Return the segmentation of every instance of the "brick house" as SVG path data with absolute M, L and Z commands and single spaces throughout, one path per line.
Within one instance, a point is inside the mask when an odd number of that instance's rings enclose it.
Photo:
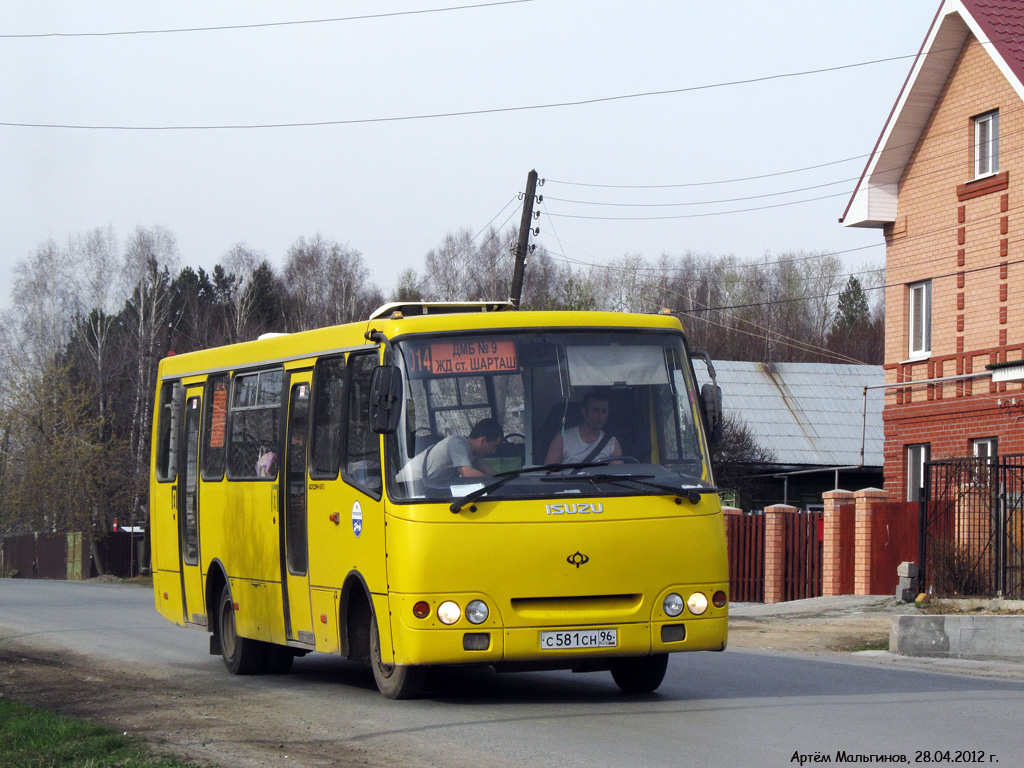
M 882 228 L 886 242 L 884 459 L 885 489 L 893 501 L 919 499 L 925 460 L 1024 452 L 1024 151 L 1024 3 L 1019 0 L 944 0 L 939 9 L 841 220 L 847 226 Z

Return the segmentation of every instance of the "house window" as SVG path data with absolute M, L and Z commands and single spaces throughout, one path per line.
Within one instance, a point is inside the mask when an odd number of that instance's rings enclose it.
M 927 356 L 930 352 L 931 281 L 910 284 L 909 289 L 910 318 L 909 349 L 909 357 L 918 357 Z
M 996 437 L 991 437 L 972 440 L 973 455 L 979 459 L 994 460 L 997 454 L 998 443 Z
M 998 111 L 992 111 L 974 118 L 974 142 L 975 178 L 980 178 L 998 173 L 999 169 L 998 151 L 999 147 L 999 128 Z
M 919 501 L 923 498 L 924 490 L 925 464 L 930 458 L 930 444 L 925 444 L 907 445 L 907 501 Z

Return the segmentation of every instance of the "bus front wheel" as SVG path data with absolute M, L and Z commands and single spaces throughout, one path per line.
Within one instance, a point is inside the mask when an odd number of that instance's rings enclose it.
M 613 662 L 611 668 L 611 673 L 615 682 L 621 690 L 627 693 L 651 693 L 661 685 L 667 670 L 668 654 L 656 654 L 650 656 L 634 658 L 619 659 Z
M 376 684 L 381 694 L 390 699 L 402 699 L 413 698 L 418 694 L 422 687 L 425 675 L 425 671 L 423 667 L 387 664 L 382 661 L 378 628 L 375 615 L 371 615 L 370 624 L 370 662 Z
M 218 631 L 222 655 L 225 665 L 233 675 L 250 675 L 260 672 L 265 659 L 265 647 L 258 641 L 238 636 L 236 628 L 234 607 L 229 587 L 225 585 L 222 591 L 218 614 Z

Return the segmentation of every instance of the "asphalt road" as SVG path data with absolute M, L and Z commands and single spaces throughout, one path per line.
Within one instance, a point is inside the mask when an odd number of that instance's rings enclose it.
M 423 699 L 395 703 L 378 696 L 369 672 L 338 658 L 315 654 L 297 660 L 290 676 L 231 678 L 218 658 L 207 654 L 207 634 L 175 627 L 156 614 L 150 589 L 114 584 L 0 580 L 0 646 L 43 649 L 91 659 L 116 676 L 118 668 L 146 679 L 151 702 L 136 706 L 139 720 L 149 711 L 167 718 L 193 696 L 219 702 L 202 709 L 211 726 L 190 725 L 169 741 L 228 765 L 296 765 L 367 764 L 509 766 L 784 766 L 801 764 L 794 756 L 883 755 L 904 756 L 909 764 L 997 763 L 1006 766 L 1024 765 L 1024 682 L 907 669 L 880 655 L 770 653 L 738 650 L 673 656 L 664 685 L 652 696 L 621 695 L 608 674 L 534 673 L 499 675 L 485 669 L 434 673 Z

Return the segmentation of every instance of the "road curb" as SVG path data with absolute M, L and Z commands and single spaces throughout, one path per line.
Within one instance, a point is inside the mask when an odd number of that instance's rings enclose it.
M 893 618 L 889 647 L 890 651 L 904 656 L 1024 662 L 1024 616 L 901 615 Z

